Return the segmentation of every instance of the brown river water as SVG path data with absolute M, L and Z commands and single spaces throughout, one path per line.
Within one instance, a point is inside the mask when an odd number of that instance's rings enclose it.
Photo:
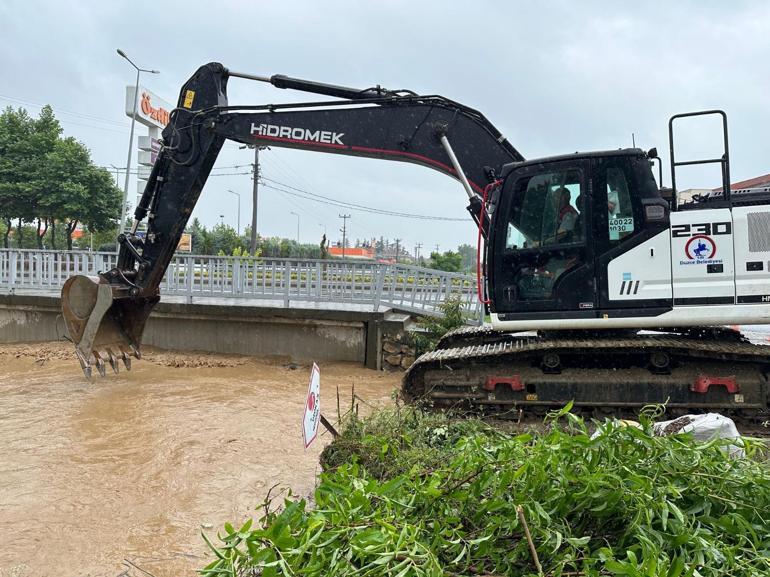
M 294 369 L 288 360 L 172 353 L 149 350 L 142 361 L 135 361 L 132 370 L 86 382 L 67 343 L 0 346 L 0 577 L 190 575 L 212 560 L 200 535 L 202 529 L 213 537 L 226 520 L 236 524 L 260 513 L 256 509 L 272 485 L 290 486 L 297 495 L 311 494 L 319 471 L 318 456 L 331 437 L 322 429 L 317 440 L 307 451 L 303 448 L 301 421 L 311 366 L 304 362 Z M 339 387 L 343 413 L 351 404 L 351 389 L 368 404 L 388 404 L 392 391 L 399 386 L 400 374 L 376 372 L 351 363 L 321 363 L 322 408 L 330 420 L 337 420 L 336 391 Z

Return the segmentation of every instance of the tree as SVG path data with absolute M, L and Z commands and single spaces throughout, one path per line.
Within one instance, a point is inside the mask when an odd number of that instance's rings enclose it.
M 49 228 L 53 223 L 41 213 L 41 209 L 44 204 L 46 191 L 51 186 L 51 179 L 47 169 L 49 159 L 58 145 L 63 131 L 50 106 L 44 106 L 37 119 L 33 121 L 33 132 L 31 136 L 31 146 L 36 163 L 31 168 L 29 177 L 32 184 L 32 188 L 29 201 L 37 223 L 36 238 L 38 248 L 42 249 L 45 235 Z M 51 234 L 52 244 L 56 245 L 55 228 Z M 53 175 L 55 184 L 56 175 Z
M 460 272 L 462 261 L 462 256 L 458 253 L 450 250 L 441 254 L 437 252 L 432 252 L 428 264 L 429 268 L 451 272 Z
M 475 272 L 476 266 L 476 258 L 477 256 L 476 247 L 469 244 L 463 244 L 458 247 L 457 251 L 461 256 L 461 270 L 465 272 Z
M 23 220 L 30 217 L 32 188 L 29 177 L 34 170 L 34 154 L 32 138 L 34 130 L 34 122 L 24 109 L 14 110 L 8 106 L 0 116 L 0 215 L 4 223 L 3 246 L 9 249 L 9 237 L 13 228 L 13 220 L 18 219 L 17 241 L 21 236 L 21 225 Z
M 211 232 L 213 239 L 213 253 L 225 255 L 231 255 L 236 247 L 245 248 L 241 245 L 241 241 L 235 229 L 229 225 L 221 223 L 214 226 Z
M 36 222 L 35 236 L 38 248 L 43 248 L 43 238 L 48 234 L 52 248 L 56 248 L 57 233 L 56 222 L 64 222 L 68 249 L 72 247 L 72 234 L 79 223 L 84 223 L 90 231 L 97 232 L 114 226 L 114 218 L 118 211 L 121 195 L 108 172 L 93 165 L 88 149 L 81 143 L 72 138 L 62 138 L 62 129 L 49 106 L 45 106 L 37 119 L 32 119 L 25 110 L 8 108 L 0 116 L 0 217 L 5 223 L 4 246 L 8 248 L 13 219 L 17 221 L 16 238 L 18 246 L 25 246 L 25 222 Z
M 68 249 L 72 250 L 72 234 L 81 222 L 94 232 L 115 227 L 114 219 L 122 202 L 122 193 L 115 185 L 110 173 L 93 165 L 88 149 L 72 137 L 58 140 L 52 153 L 48 155 L 46 164 L 47 176 L 43 183 L 45 194 L 41 195 L 41 204 L 40 209 L 53 224 L 57 221 L 64 222 Z
M 202 251 L 202 246 L 204 243 L 204 236 L 207 232 L 205 228 L 200 222 L 198 218 L 194 217 L 187 227 L 185 232 L 189 233 L 191 236 L 191 244 L 193 253 L 204 254 Z

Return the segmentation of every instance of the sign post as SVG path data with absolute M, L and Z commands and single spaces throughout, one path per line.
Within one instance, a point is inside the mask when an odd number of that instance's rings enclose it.
M 314 363 L 312 369 L 305 406 L 303 421 L 303 438 L 305 448 L 308 448 L 310 444 L 314 441 L 317 435 L 319 424 L 321 420 L 320 393 L 320 368 Z

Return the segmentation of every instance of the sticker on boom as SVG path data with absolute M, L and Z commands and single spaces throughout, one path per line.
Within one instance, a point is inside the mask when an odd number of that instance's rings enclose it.
M 183 107 L 187 109 L 191 109 L 192 107 L 195 96 L 195 91 L 189 90 L 187 90 L 185 96 L 183 104 Z

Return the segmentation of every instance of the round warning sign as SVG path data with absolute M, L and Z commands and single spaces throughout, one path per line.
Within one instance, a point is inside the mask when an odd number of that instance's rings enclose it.
M 311 444 L 316 437 L 321 416 L 320 399 L 320 368 L 314 363 L 312 368 L 311 375 L 306 398 L 306 406 L 304 411 L 302 428 L 305 447 L 306 448 Z
M 710 236 L 704 235 L 695 235 L 688 240 L 685 246 L 685 252 L 688 259 L 693 260 L 710 260 L 715 258 L 717 251 L 716 243 L 714 241 Z

